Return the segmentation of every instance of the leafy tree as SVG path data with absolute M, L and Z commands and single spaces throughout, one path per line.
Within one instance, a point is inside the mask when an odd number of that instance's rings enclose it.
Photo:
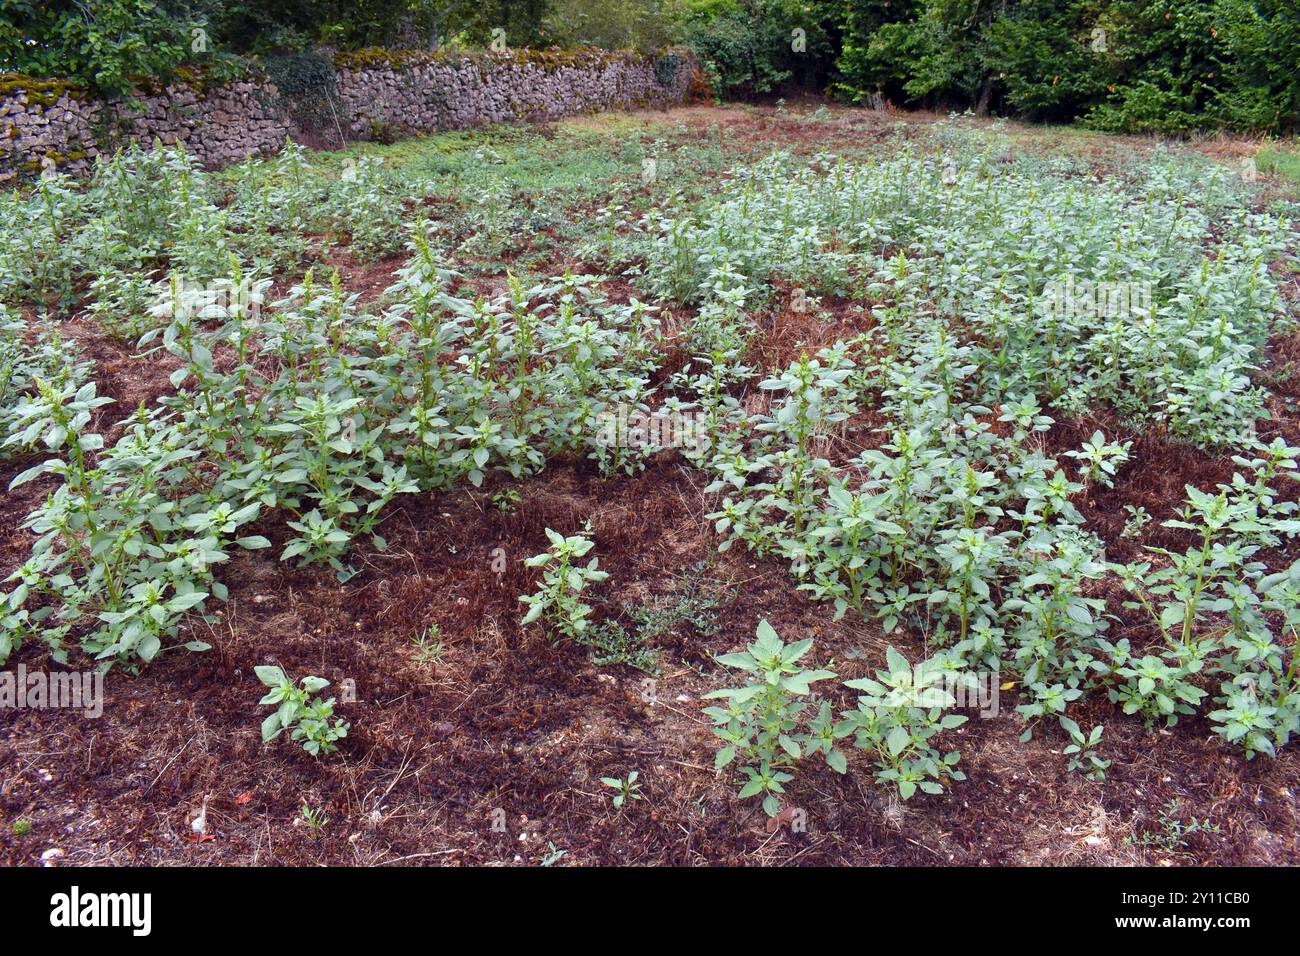
M 1295 128 L 1300 120 L 1300 8 L 1288 0 L 1120 0 L 1108 6 L 1114 22 L 1119 78 L 1104 100 L 1095 105 L 1085 120 L 1091 125 L 1119 131 L 1161 131 L 1179 133 L 1221 126 L 1277 132 Z
M 701 57 L 719 95 L 750 96 L 769 93 L 791 84 L 820 89 L 829 80 L 839 43 L 840 12 L 837 4 L 791 0 L 687 0 L 684 31 L 686 42 Z
M 553 0 L 544 24 L 544 32 L 552 42 L 565 47 L 597 47 L 607 49 L 631 49 L 649 52 L 673 45 L 679 40 L 683 3 L 679 0 Z
M 838 66 L 842 79 L 831 91 L 854 102 L 861 102 L 873 96 L 886 96 L 900 100 L 906 96 L 903 86 L 910 78 L 908 64 L 916 60 L 921 53 L 920 36 L 912 27 L 920 0 L 849 0 L 845 5 L 842 43 Z
M 1277 132 L 1295 128 L 1300 120 L 1300 9 L 1290 0 L 996 0 L 848 0 L 834 93 L 857 103 L 881 96 L 914 105 L 1001 110 L 1040 119 L 1067 120 L 1082 117 L 1087 124 L 1110 130 L 1182 133 L 1221 126 Z
M 209 17 L 205 4 L 173 0 L 7 0 L 0 9 L 0 70 L 43 76 L 57 75 L 83 81 L 111 94 L 129 90 L 133 76 L 169 77 L 204 46 Z
M 1018 4 L 993 20 L 984 29 L 981 55 L 990 91 L 998 104 L 1016 113 L 1036 119 L 1072 121 L 1090 103 L 1103 96 L 1114 79 L 1114 65 L 1107 38 L 1113 31 L 1105 20 L 1097 15 L 1098 2 L 1062 3 L 1051 0 L 1030 0 Z

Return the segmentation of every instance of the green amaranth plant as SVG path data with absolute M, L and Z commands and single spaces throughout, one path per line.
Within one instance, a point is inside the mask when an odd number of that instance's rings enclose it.
M 910 799 L 918 789 L 929 794 L 943 793 L 944 782 L 965 780 L 964 774 L 956 768 L 960 754 L 954 751 L 942 755 L 930 742 L 940 732 L 961 726 L 967 720 L 966 716 L 943 712 L 957 703 L 947 684 L 947 675 L 954 673 L 941 658 L 933 658 L 913 667 L 905 657 L 891 646 L 887 650 L 887 668 L 876 671 L 876 677 L 847 681 L 846 687 L 864 692 L 858 699 L 857 709 L 844 712 L 836 736 L 853 736 L 855 746 L 874 754 L 877 781 L 895 786 L 902 800 Z
M 602 777 L 601 784 L 616 791 L 611 798 L 615 810 L 621 810 L 629 799 L 637 801 L 643 799 L 638 781 L 639 774 L 636 770 L 629 772 L 626 778 Z
M 298 687 L 288 678 L 283 669 L 277 666 L 262 665 L 254 668 L 260 682 L 270 689 L 258 703 L 277 708 L 261 724 L 263 742 L 269 742 L 287 731 L 292 740 L 299 741 L 304 751 L 314 756 L 332 753 L 337 750 L 337 741 L 347 736 L 350 724 L 340 719 L 333 719 L 335 699 L 322 700 L 317 693 L 330 685 L 328 681 L 316 676 L 303 677 Z
M 599 559 L 593 556 L 584 566 L 580 561 L 595 545 L 586 532 L 566 537 L 548 528 L 544 530 L 550 542 L 549 550 L 525 560 L 526 568 L 543 568 L 542 580 L 534 594 L 520 596 L 519 600 L 529 607 L 521 622 L 525 626 L 543 618 L 553 636 L 575 639 L 583 635 L 590 625 L 591 606 L 582 601 L 583 591 L 591 584 L 605 580 L 609 575 L 598 569 Z
M 726 744 L 717 752 L 715 766 L 720 769 L 737 761 L 746 780 L 738 794 L 743 799 L 761 795 L 764 810 L 770 817 L 778 814 L 785 784 L 794 778 L 790 772 L 802 758 L 820 750 L 829 766 L 841 773 L 846 769 L 845 756 L 831 746 L 822 751 L 811 723 L 804 716 L 812 683 L 836 676 L 831 670 L 805 670 L 797 664 L 812 648 L 813 639 L 806 639 L 787 646 L 765 619 L 757 627 L 755 640 L 744 651 L 718 656 L 717 662 L 749 674 L 751 682 L 741 687 L 716 690 L 705 695 L 706 700 L 726 700 L 727 705 L 704 708 L 714 725 L 714 733 Z M 829 709 L 818 718 L 829 718 Z
M 1110 761 L 1102 760 L 1097 754 L 1095 749 L 1100 742 L 1105 727 L 1099 724 L 1086 734 L 1073 719 L 1061 715 L 1059 719 L 1062 729 L 1066 731 L 1071 742 L 1062 751 L 1063 755 L 1070 757 L 1068 768 L 1071 772 L 1082 771 L 1091 781 L 1100 782 L 1105 781 L 1105 771 L 1110 765 Z
M 0 596 L 0 657 L 26 639 L 40 637 L 64 660 L 69 635 L 94 655 L 134 663 L 152 659 L 169 640 L 180 637 L 187 613 L 205 613 L 205 600 L 226 595 L 212 568 L 228 559 L 229 546 L 267 547 L 265 536 L 240 534 L 238 527 L 265 518 L 282 521 L 290 532 L 281 557 L 328 565 L 344 580 L 357 572 L 345 555 L 360 536 L 381 551 L 387 544 L 377 531 L 395 497 L 467 480 L 478 485 L 497 469 L 518 478 L 541 467 L 549 456 L 593 449 L 599 414 L 613 401 L 636 400 L 655 361 L 652 322 L 643 306 L 608 306 L 587 277 L 567 276 L 539 287 L 513 283 L 506 302 L 470 302 L 448 294 L 451 277 L 422 234 L 412 236 L 412 258 L 391 291 L 392 308 L 371 320 L 359 321 L 355 296 L 345 293 L 336 272 L 324 288 L 308 273 L 283 301 L 261 308 L 268 281 L 249 274 L 235 261 L 227 278 L 196 285 L 175 274 L 164 285 L 145 344 L 165 349 L 181 362 L 170 378 L 176 391 L 136 414 L 118 445 L 108 449 L 87 426 L 103 402 L 72 377 L 23 386 L 10 427 L 13 449 L 48 439 L 64 455 L 19 476 L 19 483 L 52 473 L 62 484 L 29 522 L 39 536 L 32 558 L 11 580 L 14 589 Z
M 213 579 L 213 567 L 229 559 L 227 547 L 264 548 L 270 544 L 263 536 L 237 536 L 239 528 L 255 519 L 260 507 L 256 502 L 236 508 L 187 491 L 197 450 L 191 440 L 161 416 L 138 409 L 115 446 L 105 450 L 102 436 L 87 429 L 94 411 L 111 400 L 96 395 L 94 383 L 57 389 L 38 382 L 38 397 L 20 408 L 23 430 L 13 438 L 21 443 L 37 436 L 55 456 L 15 477 L 10 487 L 17 487 L 48 473 L 62 482 L 24 524 L 38 535 L 29 560 L 10 576 L 18 585 L 5 597 L 0 640 L 0 660 L 26 637 L 39 635 L 59 660 L 66 660 L 65 637 L 78 633 L 82 648 L 99 660 L 134 665 L 151 661 L 163 650 L 164 641 L 177 636 L 185 613 L 201 607 L 210 595 L 224 600 L 226 589 Z M 51 599 L 32 610 L 27 607 L 30 596 Z M 188 641 L 189 650 L 206 649 L 204 642 Z

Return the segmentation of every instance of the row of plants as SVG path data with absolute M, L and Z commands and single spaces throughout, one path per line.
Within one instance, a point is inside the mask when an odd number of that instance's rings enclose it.
M 1030 399 L 988 407 L 961 393 L 975 373 L 969 365 L 959 372 L 922 354 L 862 378 L 889 421 L 883 443 L 835 467 L 817 452 L 814 437 L 869 401 L 851 392 L 856 367 L 830 349 L 761 384 L 780 395 L 773 408 L 708 462 L 722 507 L 712 516 L 725 540 L 789 559 L 804 591 L 836 605 L 837 616 L 851 611 L 879 619 L 887 634 L 901 628 L 955 654 L 963 665 L 999 672 L 1019 687 L 1021 714 L 1031 722 L 1063 713 L 1068 703 L 1096 689 L 1149 725 L 1174 723 L 1209 703 L 1215 729 L 1250 755 L 1277 752 L 1300 727 L 1300 686 L 1296 680 L 1295 635 L 1300 622 L 1300 563 L 1285 558 L 1300 530 L 1294 493 L 1281 486 L 1294 480 L 1300 451 L 1279 440 L 1242 449 L 1233 482 L 1208 490 L 1187 487 L 1187 500 L 1163 526 L 1187 533 L 1187 550 L 1151 549 L 1150 560 L 1123 564 L 1107 561 L 1103 543 L 1086 530 L 1074 500 L 1109 482 L 1129 451 L 1100 434 L 1058 458 L 1045 455 L 1039 436 L 1053 424 Z M 1147 623 L 1134 623 L 1105 597 L 1107 581 L 1118 581 L 1130 596 L 1123 608 L 1146 615 Z
M 405 233 L 394 226 L 408 219 L 407 208 L 431 189 L 427 180 L 404 180 L 388 173 L 374 156 L 348 162 L 337 176 L 329 176 L 310 166 L 301 147 L 289 142 L 271 163 L 248 163 L 223 177 L 202 171 L 182 148 L 143 150 L 134 145 L 98 163 L 85 187 L 60 173 L 42 177 L 29 191 L 9 190 L 0 195 L 0 300 L 12 306 L 30 305 L 64 317 L 84 308 L 112 334 L 132 343 L 153 324 L 148 312 L 168 274 L 182 273 L 188 283 L 203 285 L 227 276 L 233 255 L 246 270 L 263 272 L 293 268 L 312 257 L 321 257 L 343 241 L 361 262 L 400 252 Z
M 849 687 L 868 691 L 857 710 L 835 721 L 828 701 L 809 696 L 808 685 L 835 675 L 800 668 L 809 642 L 785 646 L 765 627 L 748 651 L 720 660 L 762 678 L 718 693 L 729 703 L 710 711 L 725 744 L 718 765 L 741 762 L 744 796 L 761 796 L 772 814 L 798 762 L 819 753 L 842 771 L 834 742 L 849 738 L 875 755 L 878 779 L 907 796 L 959 779 L 956 753 L 940 753 L 930 739 L 958 724 L 950 689 L 982 673 L 1015 690 L 1028 736 L 1046 720 L 1066 732 L 1073 768 L 1103 778 L 1100 725 L 1084 730 L 1070 714 L 1073 703 L 1098 692 L 1151 729 L 1197 715 L 1248 757 L 1277 754 L 1300 728 L 1298 509 L 1294 486 L 1300 449 L 1256 437 L 1266 393 L 1250 378 L 1271 336 L 1294 325 L 1270 266 L 1286 260 L 1290 222 L 1252 208 L 1250 195 L 1231 177 L 1159 152 L 1118 180 L 1082 181 L 1074 168 L 998 162 L 991 156 L 909 157 L 861 167 L 824 159 L 802 168 L 782 156 L 738 173 L 723 195 L 699 209 L 642 221 L 643 273 L 661 294 L 700 304 L 700 322 L 687 336 L 695 358 L 674 380 L 707 423 L 707 445 L 687 455 L 711 475 L 720 543 L 786 559 L 805 593 L 925 643 L 931 655 L 914 667 L 892 649 L 886 669 Z M 1110 485 L 1129 463 L 1132 444 L 1097 433 L 1079 446 L 1048 450 L 1055 416 L 1113 407 L 1132 429 L 1164 427 L 1173 437 L 1232 457 L 1233 480 L 1209 489 L 1190 486 L 1162 525 L 1187 543 L 1181 549 L 1149 547 L 1142 561 L 1114 562 L 1085 522 L 1078 503 Z M 869 329 L 761 377 L 744 365 L 747 308 L 772 296 L 774 277 L 805 291 L 872 301 Z M 1047 284 L 1064 280 L 1149 283 L 1149 301 L 1115 313 L 1098 306 L 1096 292 L 1063 308 L 1043 308 Z M 770 397 L 756 409 L 739 400 L 752 388 Z
M 811 294 L 829 294 L 872 303 L 869 315 L 896 349 L 940 323 L 951 326 L 950 347 L 963 349 L 977 371 L 976 397 L 987 404 L 1026 394 L 1069 415 L 1107 403 L 1134 423 L 1163 422 L 1181 439 L 1203 446 L 1233 447 L 1247 440 L 1264 408 L 1264 392 L 1250 380 L 1269 336 L 1286 309 L 1270 264 L 1284 257 L 1290 224 L 1281 214 L 1253 211 L 1250 190 L 1227 169 L 1163 151 L 1130 166 L 1125 176 L 1099 181 L 1082 178 L 1076 166 L 1028 159 L 1010 163 L 969 137 L 944 154 L 909 155 L 861 166 L 824 155 L 805 165 L 781 154 L 739 171 L 720 196 L 699 206 L 646 216 L 615 254 L 641 256 L 646 280 L 659 296 L 683 302 L 717 301 L 720 285 L 769 296 L 774 277 Z
M 26 640 L 41 639 L 61 661 L 72 643 L 103 662 L 137 666 L 179 640 L 192 649 L 203 644 L 182 639 L 186 618 L 227 597 L 216 571 L 238 549 L 267 548 L 271 538 L 250 532 L 255 524 L 282 540 L 280 560 L 331 567 L 342 581 L 354 574 L 346 555 L 358 538 L 382 550 L 385 506 L 402 494 L 482 481 L 494 471 L 518 478 L 536 471 L 553 455 L 588 456 L 608 471 L 631 467 L 645 450 L 606 441 L 601 418 L 615 403 L 640 407 L 657 359 L 658 324 L 651 307 L 607 304 L 588 276 L 567 276 L 535 287 L 513 280 L 497 302 L 459 298 L 448 291 L 453 280 L 418 225 L 385 313 L 363 319 L 335 273 L 321 286 L 309 272 L 284 300 L 262 307 L 268 282 L 235 270 L 224 281 L 198 289 L 174 274 L 141 345 L 180 361 L 170 380 L 177 391 L 131 413 L 115 443 L 91 427 L 97 410 L 109 402 L 92 383 L 34 379 L 12 408 L 11 444 L 37 445 L 48 458 L 18 474 L 10 487 L 53 478 L 53 490 L 23 525 L 36 536 L 31 558 L 12 576 L 0 624 L 5 654 Z
M 581 161 L 555 162 L 539 148 L 546 140 L 495 130 L 481 135 L 446 134 L 414 158 L 388 163 L 378 155 L 351 155 L 325 162 L 289 140 L 271 160 L 254 159 L 220 172 L 204 172 L 180 146 L 143 150 L 136 146 L 99 158 L 85 184 L 52 172 L 25 189 L 0 192 L 0 301 L 66 317 L 83 311 L 120 342 L 132 344 L 157 323 L 149 310 L 173 272 L 192 284 L 205 286 L 228 276 L 232 255 L 247 273 L 299 275 L 307 265 L 330 261 L 342 253 L 363 265 L 402 254 L 406 231 L 401 226 L 436 204 L 439 244 L 459 248 L 462 267 L 499 272 L 505 255 L 526 246 L 531 255 L 524 267 L 551 259 L 551 230 L 574 240 L 587 236 L 587 224 L 575 218 L 575 208 L 594 199 L 611 180 L 633 180 L 646 156 L 658 163 L 665 178 L 681 184 L 721 165 L 716 146 L 679 151 L 670 158 L 666 142 L 628 143 L 612 158 L 575 133 L 568 145 L 581 154 Z M 462 148 L 449 149 L 442 138 Z

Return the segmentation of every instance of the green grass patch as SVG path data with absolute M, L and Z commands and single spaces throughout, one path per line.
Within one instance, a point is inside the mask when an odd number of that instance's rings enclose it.
M 1294 144 L 1283 145 L 1262 149 L 1257 153 L 1256 162 L 1258 171 L 1293 182 L 1300 183 L 1300 147 Z

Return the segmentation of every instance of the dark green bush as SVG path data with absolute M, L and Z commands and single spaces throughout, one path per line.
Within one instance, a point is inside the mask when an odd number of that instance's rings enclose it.
M 0 71 L 46 77 L 58 75 L 113 94 L 127 91 L 133 77 L 171 78 L 180 66 L 197 58 L 194 47 L 205 46 L 208 22 L 201 10 L 191 13 L 194 5 L 178 0 L 6 0 L 0 7 Z
M 1276 132 L 1294 130 L 1300 122 L 1300 5 L 1290 0 L 1010 0 L 997 5 L 968 0 L 848 0 L 836 93 L 857 102 L 877 94 L 911 105 L 999 111 L 1050 120 L 1082 119 L 1085 124 L 1105 130 L 1183 134 L 1215 128 Z
M 438 46 L 452 38 L 474 45 L 491 42 L 493 28 L 502 28 L 511 47 L 534 46 L 549 42 L 542 29 L 550 0 L 239 0 L 1 0 L 0 5 L 0 72 L 68 79 L 110 95 L 125 94 L 141 80 L 168 81 L 183 69 L 206 68 L 220 75 L 236 73 L 246 57 L 305 53 L 323 44 L 348 50 L 375 45 L 424 48 Z
M 818 90 L 828 84 L 839 43 L 839 5 L 825 2 L 798 2 L 794 0 L 690 0 L 687 5 L 684 42 L 695 51 L 719 96 L 746 97 L 775 92 L 790 87 Z

